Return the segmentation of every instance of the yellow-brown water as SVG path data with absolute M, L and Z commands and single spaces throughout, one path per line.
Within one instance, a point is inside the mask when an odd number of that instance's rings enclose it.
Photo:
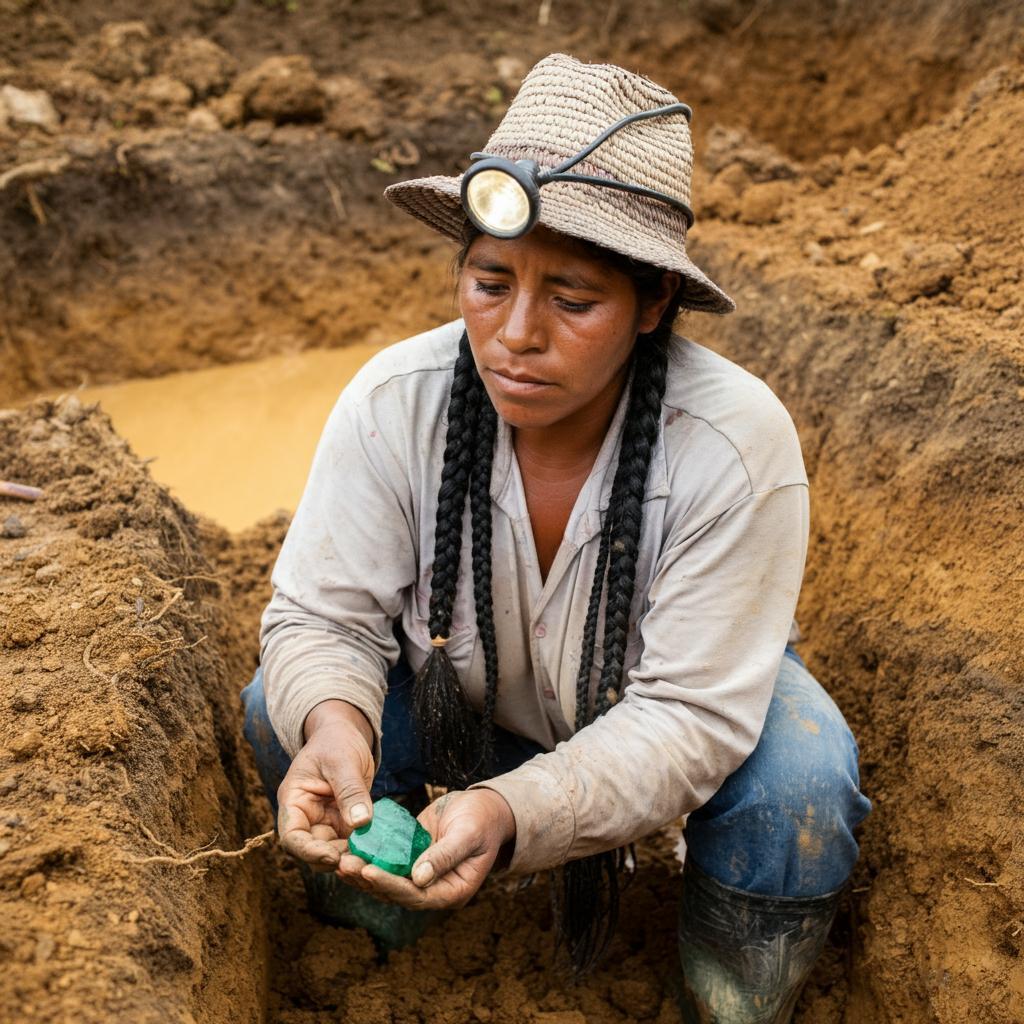
M 79 394 L 83 402 L 98 401 L 140 458 L 154 458 L 150 472 L 189 507 L 237 531 L 280 509 L 294 510 L 300 497 L 315 447 L 329 412 L 343 387 L 378 347 L 359 345 L 333 350 L 314 350 L 252 362 L 175 374 L 159 378 L 83 389 Z

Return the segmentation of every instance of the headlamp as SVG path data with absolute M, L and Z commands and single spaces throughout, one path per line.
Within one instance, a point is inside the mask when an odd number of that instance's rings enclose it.
M 463 175 L 461 187 L 462 205 L 469 219 L 479 230 L 498 238 L 517 238 L 529 232 L 536 224 L 541 208 L 541 188 L 550 182 L 569 181 L 605 187 L 653 199 L 683 212 L 688 228 L 695 222 L 691 208 L 676 198 L 655 190 L 610 178 L 570 173 L 570 169 L 588 156 L 612 135 L 633 122 L 676 113 L 683 113 L 689 123 L 692 109 L 681 102 L 626 116 L 608 128 L 582 150 L 552 170 L 544 170 L 533 160 L 514 161 L 484 153 L 472 153 L 471 165 Z

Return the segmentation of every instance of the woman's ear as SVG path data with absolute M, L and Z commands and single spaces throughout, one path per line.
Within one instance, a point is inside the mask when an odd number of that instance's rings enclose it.
M 656 292 L 644 300 L 641 309 L 640 318 L 637 330 L 639 334 L 646 334 L 653 330 L 659 323 L 669 303 L 681 285 L 682 279 L 680 273 L 667 271 L 662 274 L 659 286 Z

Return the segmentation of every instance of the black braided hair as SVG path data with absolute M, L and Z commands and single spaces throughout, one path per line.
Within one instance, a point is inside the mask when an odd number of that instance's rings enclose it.
M 455 366 L 448 410 L 448 425 L 435 528 L 435 540 L 428 627 L 431 640 L 450 637 L 461 554 L 464 506 L 473 468 L 473 438 L 481 404 L 479 380 L 465 333 Z M 468 785 L 478 760 L 479 726 L 444 647 L 436 645 L 417 675 L 414 688 L 414 709 L 421 736 L 421 753 L 430 781 L 457 789 Z
M 474 599 L 478 631 L 483 649 L 486 681 L 482 720 L 472 711 L 443 646 L 436 646 L 416 677 L 415 704 L 426 771 L 430 781 L 458 789 L 491 775 L 494 746 L 494 712 L 500 682 L 491 588 L 491 519 L 490 480 L 498 418 L 474 365 L 465 331 L 454 370 L 436 522 L 429 619 L 430 638 L 449 637 L 457 585 L 466 497 L 470 502 Z M 577 732 L 609 708 L 617 699 L 623 670 L 642 521 L 643 497 L 666 384 L 668 341 L 683 298 L 681 287 L 670 301 L 655 330 L 639 336 L 633 351 L 629 399 L 616 471 L 603 527 L 583 635 L 577 690 L 575 723 Z M 626 862 L 626 850 L 618 849 L 564 864 L 551 890 L 560 943 L 567 949 L 574 974 L 578 977 L 590 970 L 606 949 L 617 922 L 621 871 Z M 653 296 L 662 282 L 663 270 L 580 241 L 581 248 L 631 277 L 641 300 Z M 607 576 L 603 654 L 599 683 L 593 701 L 590 692 L 601 603 Z M 474 235 L 469 234 L 456 261 L 461 268 Z
M 629 400 L 614 480 L 604 523 L 585 624 L 579 674 L 577 678 L 576 731 L 584 727 L 608 709 L 617 698 L 623 671 L 642 520 L 642 505 L 652 450 L 658 433 L 667 374 L 667 346 L 677 308 L 670 308 L 654 331 L 637 339 Z M 617 924 L 620 892 L 619 876 L 627 861 L 626 850 L 620 848 L 564 864 L 552 892 L 560 943 L 567 949 L 574 974 L 579 977 L 592 968 L 608 946 Z M 595 701 L 590 702 L 590 679 L 594 658 L 601 594 L 606 590 L 603 663 Z

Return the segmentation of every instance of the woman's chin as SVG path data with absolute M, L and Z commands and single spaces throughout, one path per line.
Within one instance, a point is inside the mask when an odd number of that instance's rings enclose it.
M 488 394 L 499 417 L 513 428 L 526 429 L 541 429 L 554 425 L 564 417 L 565 413 L 545 395 L 539 394 L 511 397 L 501 394 L 495 394 L 488 388 Z

